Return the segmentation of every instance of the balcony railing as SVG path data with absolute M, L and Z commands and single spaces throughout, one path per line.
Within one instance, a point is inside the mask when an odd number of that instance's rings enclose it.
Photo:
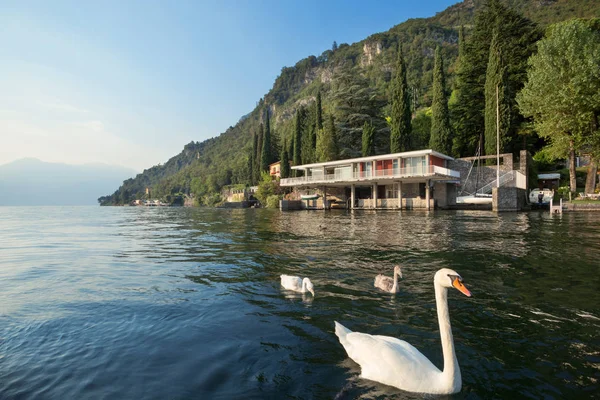
M 426 167 L 418 166 L 417 167 L 397 168 L 372 171 L 352 172 L 345 170 L 336 171 L 334 174 L 321 174 L 292 178 L 284 178 L 279 182 L 283 186 L 290 186 L 311 183 L 351 182 L 370 181 L 380 179 L 397 179 L 413 177 L 425 177 L 438 176 L 450 178 L 460 179 L 460 172 L 437 166 L 430 166 Z

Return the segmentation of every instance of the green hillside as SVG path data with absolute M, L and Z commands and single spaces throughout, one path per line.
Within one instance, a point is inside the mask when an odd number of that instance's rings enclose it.
M 265 113 L 270 115 L 273 161 L 277 159 L 283 146 L 292 154 L 296 124 L 300 125 L 303 143 L 315 135 L 316 114 L 315 101 L 317 93 L 321 93 L 323 114 L 334 116 L 341 158 L 360 155 L 363 122 L 368 121 L 376 129 L 375 146 L 377 153 L 389 152 L 389 127 L 385 120 L 391 113 L 390 98 L 398 51 L 401 44 L 407 68 L 407 80 L 411 97 L 413 115 L 411 144 L 414 148 L 427 147 L 429 140 L 430 114 L 435 48 L 440 45 L 445 67 L 447 92 L 452 92 L 449 100 L 452 123 L 457 132 L 477 132 L 483 122 L 483 108 L 478 114 L 465 117 L 460 110 L 469 104 L 464 100 L 457 106 L 460 93 L 456 90 L 459 47 L 459 27 L 464 26 L 466 41 L 490 33 L 481 31 L 482 21 L 477 22 L 476 17 L 486 6 L 485 0 L 465 0 L 429 18 L 407 20 L 385 32 L 373 34 L 362 41 L 349 45 L 344 43 L 317 56 L 310 56 L 289 67 L 284 67 L 272 88 L 258 103 L 255 109 L 219 136 L 205 141 L 186 144 L 182 152 L 162 165 L 155 166 L 128 180 L 112 194 L 98 199 L 101 205 L 123 204 L 144 196 L 146 187 L 151 187 L 154 198 L 181 193 L 194 195 L 200 204 L 210 204 L 223 185 L 256 183 L 258 178 L 253 166 L 260 155 L 253 152 L 254 135 L 258 135 L 265 123 Z M 589 0 L 504 0 L 502 4 L 520 17 L 517 22 L 526 28 L 531 42 L 521 45 L 513 38 L 517 47 L 515 65 L 523 64 L 534 47 L 533 40 L 539 39 L 547 25 L 576 17 L 588 18 L 600 15 L 600 2 Z M 512 125 L 507 128 L 516 139 L 507 142 L 505 151 L 517 151 L 523 146 L 535 151 L 539 145 L 536 136 L 525 136 L 523 120 L 513 109 Z M 475 145 L 472 139 L 466 138 L 452 151 L 455 156 L 473 155 Z M 523 71 L 510 71 L 508 89 L 516 89 L 524 78 Z M 477 55 L 474 44 L 469 50 L 487 63 L 488 41 L 482 54 Z M 305 152 L 302 161 L 307 162 L 316 157 Z M 297 121 L 296 114 L 300 109 L 302 117 Z

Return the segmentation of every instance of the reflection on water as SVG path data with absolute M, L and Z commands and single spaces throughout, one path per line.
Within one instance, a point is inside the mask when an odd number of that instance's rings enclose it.
M 577 398 L 598 396 L 600 375 L 600 273 L 597 260 L 600 248 L 600 213 L 572 213 L 552 217 L 549 213 L 429 212 L 282 212 L 269 210 L 218 210 L 208 209 L 60 207 L 0 208 L 0 398 L 341 398 L 423 398 L 360 378 L 360 368 L 348 358 L 333 332 L 334 319 L 353 330 L 398 337 L 412 343 L 439 367 L 442 363 L 432 279 L 436 270 L 445 266 L 458 271 L 475 297 L 468 299 L 456 292 L 448 294 L 457 354 L 463 377 L 463 390 L 456 398 Z M 378 273 L 390 275 L 394 263 L 404 266 L 400 292 L 394 295 L 374 289 L 373 280 Z M 282 273 L 309 277 L 315 286 L 316 297 L 284 290 L 278 278 Z

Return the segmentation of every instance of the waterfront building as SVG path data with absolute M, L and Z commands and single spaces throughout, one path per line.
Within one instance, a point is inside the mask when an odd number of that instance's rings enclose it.
M 319 202 L 311 200 L 313 208 L 323 208 L 400 209 L 413 208 L 432 209 L 437 206 L 443 207 L 456 204 L 456 187 L 460 180 L 460 172 L 449 168 L 447 164 L 455 159 L 432 149 L 405 152 L 293 166 L 292 170 L 302 171 L 304 176 L 281 179 L 279 184 L 283 187 L 294 187 L 298 193 L 304 191 L 307 195 L 318 190 L 323 194 Z

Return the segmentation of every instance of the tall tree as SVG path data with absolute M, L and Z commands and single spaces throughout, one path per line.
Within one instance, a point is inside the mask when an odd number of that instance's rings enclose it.
M 255 162 L 258 146 L 258 137 L 256 133 L 257 132 L 253 133 L 253 145 L 251 153 L 249 157 L 249 168 L 250 184 L 253 185 L 257 182 L 257 177 L 255 173 L 256 169 L 255 165 L 256 161 Z
M 254 173 L 255 185 L 258 184 L 261 177 L 261 166 L 262 148 L 264 133 L 264 126 L 262 121 L 259 126 L 259 129 L 257 137 L 257 147 L 254 159 L 255 168 Z
M 284 144 L 281 148 L 280 163 L 280 177 L 282 178 L 286 178 L 290 177 L 291 172 L 288 154 L 287 148 L 285 145 L 285 141 Z
M 362 146 L 362 129 L 365 122 L 371 122 L 375 128 L 375 146 L 381 149 L 387 148 L 386 135 L 388 131 L 385 121 L 382 117 L 382 109 L 386 103 L 384 98 L 379 92 L 377 88 L 370 84 L 369 79 L 346 66 L 336 73 L 332 88 L 332 97 L 335 107 L 336 128 L 339 134 L 340 158 L 360 157 Z
M 488 0 L 475 16 L 475 23 L 469 39 L 465 44 L 464 55 L 461 60 L 458 74 L 457 87 L 456 122 L 464 146 L 462 155 L 471 155 L 475 153 L 477 144 L 485 131 L 485 86 L 487 67 L 489 60 L 489 52 L 494 29 L 497 29 L 498 42 L 506 71 L 506 102 L 510 104 L 511 116 L 506 139 L 509 150 L 516 150 L 520 145 L 517 134 L 524 118 L 519 114 L 514 95 L 522 88 L 526 78 L 527 60 L 535 49 L 535 43 L 540 37 L 540 32 L 534 23 L 497 0 Z
M 390 148 L 392 153 L 408 151 L 409 147 L 411 130 L 411 116 L 410 93 L 407 83 L 406 72 L 406 68 L 401 46 L 398 47 L 398 56 L 395 76 L 392 84 L 391 115 L 391 125 Z
M 440 46 L 436 47 L 433 77 L 432 121 L 429 147 L 444 154 L 450 154 L 452 145 L 452 130 L 450 125 L 447 96 L 446 95 L 446 89 L 444 65 Z
M 330 114 L 324 129 L 319 132 L 317 139 L 317 161 L 321 162 L 337 160 L 338 156 L 338 152 L 337 135 L 334 118 L 332 114 Z
M 302 135 L 304 127 L 305 122 L 306 114 L 304 107 L 300 107 L 296 112 L 294 137 L 293 144 L 293 161 L 294 165 L 302 165 Z
M 268 106 L 267 106 L 265 114 L 265 128 L 262 141 L 261 162 L 260 167 L 261 171 L 267 171 L 269 166 L 273 162 L 272 151 L 271 137 L 270 126 L 270 118 Z
M 553 158 L 570 158 L 570 182 L 571 192 L 576 190 L 575 167 L 575 152 L 583 148 L 591 151 L 595 160 L 600 159 L 600 134 L 598 122 L 600 118 L 600 32 L 592 28 L 590 23 L 580 20 L 572 20 L 550 26 L 545 38 L 538 42 L 538 52 L 530 58 L 527 83 L 517 97 L 518 104 L 523 115 L 534 118 L 534 126 L 540 137 L 544 138 L 549 143 L 544 150 Z
M 307 118 L 307 125 L 302 138 L 302 163 L 307 164 L 311 163 L 315 161 L 315 138 L 316 134 L 315 129 L 315 124 Z
M 486 74 L 485 93 L 485 124 L 484 147 L 486 155 L 495 155 L 498 151 L 503 153 L 505 144 L 506 145 L 511 116 L 509 100 L 507 93 L 507 89 L 506 68 L 503 64 L 503 58 L 501 52 L 501 48 L 498 41 L 498 34 L 494 31 L 489 53 L 489 60 Z M 497 149 L 497 142 L 500 141 L 500 150 Z
M 321 92 L 320 90 L 317 92 L 315 108 L 316 106 L 316 130 L 323 129 L 322 110 L 322 105 Z
M 251 186 L 254 185 L 254 159 L 253 152 L 251 152 L 248 157 L 248 163 L 247 168 L 248 166 L 249 183 Z
M 363 126 L 362 143 L 362 155 L 363 157 L 375 155 L 375 145 L 374 141 L 375 129 L 371 123 L 365 121 Z
M 465 75 L 466 62 L 465 57 L 466 49 L 465 41 L 464 26 L 460 25 L 458 33 L 458 57 L 456 61 L 456 70 L 454 82 L 454 96 L 456 100 L 450 110 L 451 120 L 454 132 L 453 141 L 453 155 L 459 157 L 463 155 L 472 154 L 475 147 L 476 143 L 472 143 L 473 135 L 469 136 L 468 132 L 464 127 L 464 122 L 462 118 L 465 111 L 460 109 L 461 105 L 459 99 L 463 100 L 466 96 L 461 93 L 465 85 L 462 80 Z

